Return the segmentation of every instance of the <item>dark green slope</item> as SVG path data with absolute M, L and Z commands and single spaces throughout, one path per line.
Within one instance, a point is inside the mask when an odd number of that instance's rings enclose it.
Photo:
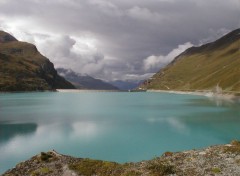
M 218 86 L 222 88 L 226 92 L 240 92 L 240 29 L 237 29 L 228 34 L 216 41 L 199 47 L 193 47 L 188 49 L 184 52 L 174 59 L 174 61 L 154 75 L 153 77 L 146 81 L 140 87 L 150 89 L 169 90 L 192 91 L 199 90 L 214 90 Z
M 71 89 L 75 87 L 63 78 L 56 73 L 58 72 L 54 69 L 54 65 L 47 58 L 40 54 L 35 46 L 31 44 L 24 42 L 17 41 L 14 37 L 4 31 L 0 31 L 0 91 L 28 91 L 43 90 L 64 89 Z

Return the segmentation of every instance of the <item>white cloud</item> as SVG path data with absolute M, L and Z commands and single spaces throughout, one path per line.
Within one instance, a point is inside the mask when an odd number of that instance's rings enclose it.
M 138 81 L 142 80 L 145 80 L 154 75 L 156 73 L 147 73 L 145 74 L 140 75 L 138 74 L 128 74 L 122 79 L 125 80 L 130 80 L 134 81 L 135 80 L 140 80 Z
M 91 122 L 87 122 L 83 121 L 84 122 L 77 122 L 70 125 L 72 125 L 73 133 L 72 135 L 76 138 L 77 136 L 77 138 L 81 137 L 82 138 L 86 138 L 95 137 L 99 132 L 97 128 L 98 127 L 95 123 Z
M 116 5 L 111 2 L 107 0 L 92 0 L 90 1 L 89 2 L 89 3 L 95 6 L 102 12 L 106 14 L 111 16 L 113 15 L 120 16 L 124 15 L 124 12 L 117 7 Z
M 134 6 L 134 7 L 128 10 L 128 15 L 133 18 L 136 19 L 140 20 L 144 20 L 146 22 L 161 22 L 159 21 L 163 20 L 163 15 L 162 17 L 159 13 L 150 11 L 148 8 L 143 8 L 136 6 Z
M 230 30 L 225 28 L 221 28 L 216 31 L 212 29 L 210 29 L 208 30 L 209 36 L 205 38 L 200 40 L 199 43 L 199 45 L 202 45 L 207 43 L 212 42 L 216 40 L 222 36 L 225 35 L 230 32 Z
M 92 76 L 107 80 L 124 79 L 128 77 L 140 76 L 139 78 L 146 74 L 156 72 L 160 68 L 171 60 L 176 54 L 167 54 L 180 43 L 184 43 L 188 41 L 194 44 L 198 44 L 200 40 L 204 43 L 217 38 L 209 38 L 222 29 L 227 29 L 232 30 L 239 27 L 239 0 L 204 0 L 200 1 L 190 0 L 115 0 L 91 0 L 87 1 L 65 0 L 53 0 L 49 1 L 45 0 L 0 0 L 0 28 L 14 35 L 17 39 L 36 44 L 41 53 L 49 58 L 53 62 L 55 66 L 69 68 L 83 74 L 88 74 Z
M 104 63 L 104 55 L 99 51 L 95 45 L 95 40 L 94 38 L 78 37 L 73 37 L 66 35 L 62 36 L 52 36 L 48 39 L 42 40 L 37 40 L 37 45 L 40 45 L 39 50 L 43 53 L 49 58 L 51 58 L 51 61 L 56 64 L 54 65 L 57 67 L 70 68 L 76 72 L 86 74 L 92 75 L 96 75 L 98 73 L 103 69 Z
M 7 142 L 2 145 L 0 145 L 1 159 L 5 160 L 10 160 L 14 156 L 15 158 L 21 156 L 21 157 L 26 154 L 30 155 L 34 155 L 39 152 L 45 150 L 50 150 L 49 146 L 54 146 L 59 148 L 65 141 L 63 143 L 63 138 L 67 139 L 70 144 L 73 141 L 85 141 L 94 140 L 99 134 L 105 130 L 104 126 L 105 124 L 96 123 L 84 121 L 78 121 L 76 122 L 71 122 L 68 124 L 63 124 L 59 123 L 53 124 L 52 123 L 40 125 L 34 133 L 27 135 L 18 135 L 12 138 Z M 24 146 L 30 146 L 32 147 L 30 151 L 26 151 L 30 149 Z M 54 129 L 50 133 L 48 129 Z M 65 129 L 64 131 L 61 129 Z
M 157 56 L 154 55 L 150 56 L 143 60 L 143 66 L 145 71 L 157 71 L 161 68 L 165 66 L 169 63 L 177 56 L 181 53 L 185 51 L 187 49 L 193 46 L 194 45 L 189 42 L 186 43 L 181 45 L 178 45 L 178 48 L 173 49 L 171 52 L 164 56 L 163 55 Z
M 181 133 L 187 134 L 189 133 L 189 129 L 186 125 L 186 124 L 182 122 L 178 119 L 173 117 L 157 118 L 155 118 L 149 117 L 151 118 L 147 118 L 146 120 L 151 123 L 165 123 L 172 127 L 174 129 Z

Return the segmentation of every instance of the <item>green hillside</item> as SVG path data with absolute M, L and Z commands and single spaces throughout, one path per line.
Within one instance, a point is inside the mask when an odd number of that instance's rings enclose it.
M 35 46 L 31 44 L 25 42 L 21 42 L 17 41 L 14 37 L 4 31 L 0 31 L 0 91 L 25 91 L 46 90 L 50 90 L 60 88 L 74 88 L 74 86 L 63 78 L 58 75 L 56 70 L 54 69 L 54 65 L 47 58 L 40 54 Z
M 140 87 L 150 89 L 171 90 L 189 91 L 202 90 L 214 90 L 218 86 L 222 88 L 226 92 L 240 92 L 240 29 L 237 29 L 216 41 L 199 47 L 193 47 L 188 49 L 184 52 L 174 59 L 174 61 L 154 75 L 153 77 L 146 81 Z

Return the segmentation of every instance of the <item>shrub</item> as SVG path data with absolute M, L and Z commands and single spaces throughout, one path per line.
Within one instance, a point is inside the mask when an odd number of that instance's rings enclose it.
M 151 173 L 155 175 L 163 175 L 174 174 L 175 172 L 174 166 L 166 163 L 160 162 L 154 162 L 153 164 L 152 162 L 148 168 L 148 171 L 149 169 Z
M 53 157 L 53 156 L 47 153 L 43 152 L 41 152 L 41 156 L 40 157 L 42 161 L 49 161 L 49 159 Z

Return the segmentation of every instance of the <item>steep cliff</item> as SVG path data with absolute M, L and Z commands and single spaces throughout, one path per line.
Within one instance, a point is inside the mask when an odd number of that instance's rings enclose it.
M 73 85 L 57 74 L 57 72 L 54 68 L 54 65 L 45 57 L 41 54 L 33 44 L 18 41 L 12 36 L 4 31 L 0 31 L 0 91 L 28 91 L 45 90 L 62 89 L 73 89 L 74 87 Z

